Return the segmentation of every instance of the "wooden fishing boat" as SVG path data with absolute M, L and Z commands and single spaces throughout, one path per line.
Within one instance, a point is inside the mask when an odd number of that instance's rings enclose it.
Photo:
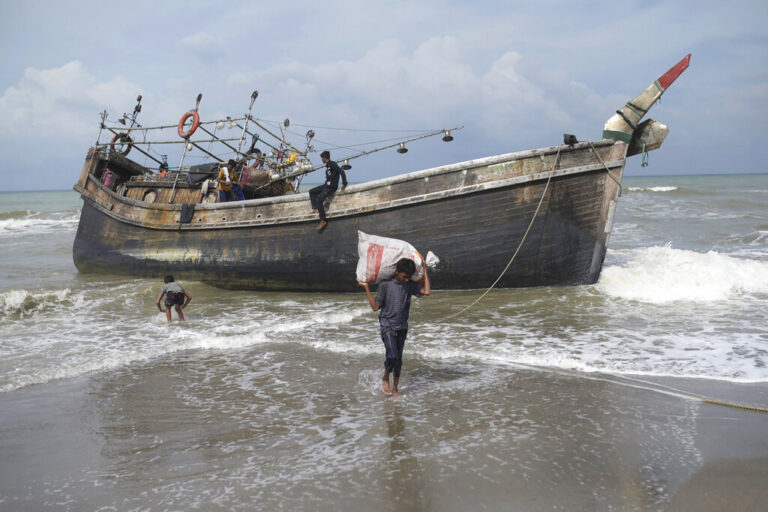
M 442 260 L 432 276 L 433 286 L 440 289 L 484 288 L 494 282 L 519 246 L 517 257 L 496 286 L 517 287 L 592 284 L 598 279 L 606 252 L 626 158 L 659 147 L 668 130 L 653 120 L 638 123 L 650 107 L 689 64 L 689 54 L 606 122 L 603 140 L 580 142 L 567 135 L 563 145 L 491 156 L 354 185 L 336 193 L 328 205 L 328 227 L 316 232 L 317 215 L 310 213 L 308 193 L 291 193 L 286 181 L 308 171 L 306 153 L 277 173 L 270 171 L 266 187 L 256 187 L 245 201 L 218 203 L 205 168 L 156 173 L 126 157 L 114 143 L 132 142 L 116 130 L 112 143 L 98 144 L 89 151 L 75 190 L 82 195 L 83 207 L 73 249 L 74 261 L 80 272 L 98 272 L 148 277 L 172 273 L 181 278 L 199 280 L 222 288 L 307 291 L 351 291 L 359 289 L 355 279 L 358 231 L 407 240 L 421 251 L 432 250 Z M 186 135 L 182 121 L 178 133 Z M 195 172 L 207 179 L 195 180 Z

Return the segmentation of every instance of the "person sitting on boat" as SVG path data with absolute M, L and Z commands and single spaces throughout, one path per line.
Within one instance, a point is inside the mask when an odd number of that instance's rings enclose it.
M 227 168 L 229 176 L 232 182 L 232 189 L 234 200 L 240 201 L 245 199 L 244 193 L 239 183 L 239 179 L 237 175 L 236 168 L 236 162 L 232 159 L 230 159 L 227 164 Z
M 310 200 L 313 208 L 312 213 L 319 213 L 320 222 L 316 229 L 321 231 L 327 224 L 327 220 L 323 204 L 326 198 L 337 190 L 338 186 L 339 176 L 341 176 L 342 182 L 341 190 L 344 191 L 348 183 L 347 178 L 345 173 L 335 161 L 330 160 L 330 153 L 327 151 L 323 151 L 320 156 L 326 167 L 325 178 L 324 184 L 313 188 L 309 191 Z
M 232 171 L 230 171 L 229 161 L 225 166 L 221 167 L 218 176 L 218 180 L 219 202 L 225 202 L 230 201 L 234 198 L 232 192 L 233 188 L 232 176 L 234 173 L 234 165 L 232 165 Z M 234 162 L 232 159 L 230 162 Z

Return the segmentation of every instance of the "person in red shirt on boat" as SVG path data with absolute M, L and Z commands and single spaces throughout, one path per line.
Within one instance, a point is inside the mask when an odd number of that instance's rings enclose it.
M 325 178 L 324 184 L 313 188 L 309 191 L 310 200 L 313 208 L 312 213 L 319 213 L 320 222 L 316 229 L 321 231 L 327 224 L 327 220 L 323 204 L 326 198 L 337 190 L 338 186 L 339 176 L 342 180 L 342 185 L 341 190 L 344 191 L 348 183 L 345 172 L 338 165 L 335 161 L 330 160 L 330 153 L 327 151 L 323 151 L 320 156 L 326 167 Z
M 164 285 L 159 296 L 156 298 L 156 304 L 159 310 L 166 313 L 168 324 L 172 321 L 171 307 L 175 307 L 180 322 L 185 320 L 182 309 L 186 307 L 191 300 L 191 295 L 175 282 L 173 275 L 167 275 L 164 279 Z M 166 309 L 163 309 L 160 303 L 163 296 L 165 296 L 165 303 Z

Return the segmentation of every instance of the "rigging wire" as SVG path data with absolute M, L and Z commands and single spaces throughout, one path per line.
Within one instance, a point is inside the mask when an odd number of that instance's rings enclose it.
M 291 123 L 291 126 L 306 127 L 319 130 L 321 129 L 352 132 L 389 133 L 408 133 L 412 136 L 416 136 L 425 135 L 440 130 L 430 129 L 432 130 L 423 129 L 399 130 L 347 128 L 317 126 L 295 123 Z M 370 145 L 381 144 L 399 140 L 403 137 L 391 137 L 384 139 L 380 139 L 347 145 L 337 144 L 326 140 L 315 138 L 314 141 L 325 145 L 332 149 L 346 149 L 353 150 Z M 258 119 L 258 121 L 268 124 L 273 124 L 279 129 L 282 123 L 277 122 L 273 120 Z M 298 137 L 303 137 L 304 134 L 289 129 L 285 132 Z
M 291 122 L 291 126 L 296 126 L 305 128 L 335 130 L 340 131 L 365 132 L 390 132 L 394 133 L 398 132 L 405 133 L 428 132 L 435 131 L 430 129 L 373 129 L 353 128 L 331 127 L 312 125 L 302 124 Z M 282 123 L 271 120 L 260 119 L 258 120 L 267 123 L 271 123 L 278 126 Z
M 335 149 L 348 149 L 352 150 L 375 144 L 389 143 L 389 142 L 402 140 L 402 137 L 395 138 L 383 139 L 378 140 L 348 145 L 339 145 L 326 141 L 319 139 L 314 139 L 319 143 L 324 144 Z M 422 133 L 418 134 L 422 136 Z M 427 135 L 424 132 L 423 135 Z

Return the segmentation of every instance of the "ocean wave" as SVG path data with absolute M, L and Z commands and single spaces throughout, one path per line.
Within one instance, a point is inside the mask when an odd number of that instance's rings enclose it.
M 705 379 L 744 383 L 768 382 L 768 371 L 763 363 L 768 356 L 762 340 L 763 332 L 756 328 L 749 332 L 733 333 L 725 339 L 714 325 L 704 322 L 696 328 L 685 332 L 665 331 L 639 333 L 632 327 L 626 327 L 624 319 L 619 319 L 613 325 L 583 329 L 571 329 L 566 333 L 547 335 L 540 327 L 523 324 L 505 327 L 481 326 L 473 327 L 462 334 L 460 343 L 445 343 L 448 334 L 440 324 L 421 325 L 409 339 L 409 350 L 419 357 L 434 361 L 477 362 L 536 368 L 541 370 L 573 372 L 587 374 L 632 375 Z M 625 316 L 637 317 L 645 313 L 633 312 Z M 652 324 L 656 318 L 646 318 Z
M 734 257 L 713 251 L 706 253 L 675 249 L 668 245 L 663 247 L 651 247 L 638 250 L 629 262 L 620 266 L 611 266 L 604 268 L 596 288 L 607 295 L 617 298 L 659 304 L 677 301 L 717 301 L 731 299 L 745 294 L 768 293 L 768 262 Z
M 0 392 L 7 392 L 31 385 L 41 384 L 65 378 L 74 378 L 88 373 L 109 371 L 133 364 L 140 364 L 182 351 L 209 350 L 237 350 L 259 345 L 275 343 L 299 343 L 328 350 L 335 346 L 341 352 L 350 352 L 350 345 L 344 341 L 319 342 L 315 340 L 334 338 L 338 328 L 349 324 L 371 309 L 353 308 L 344 312 L 324 311 L 311 311 L 298 314 L 271 314 L 262 318 L 245 322 L 240 315 L 237 321 L 228 322 L 228 317 L 219 318 L 219 325 L 212 328 L 210 322 L 201 322 L 188 313 L 186 323 L 166 325 L 165 315 L 157 312 L 150 321 L 138 326 L 131 320 L 115 319 L 115 325 L 94 329 L 84 325 L 73 328 L 64 335 L 57 331 L 55 338 L 49 340 L 51 344 L 61 343 L 65 353 L 57 357 L 56 349 L 37 346 L 34 365 L 14 369 L 4 376 L 0 373 Z M 47 320 L 47 324 L 61 324 L 61 314 L 70 317 L 89 310 L 98 299 L 91 299 L 65 289 L 46 293 L 35 293 L 24 290 L 14 290 L 0 293 L 0 316 L 22 321 L 48 310 L 50 306 L 64 306 L 63 310 Z M 28 353 L 29 348 L 20 345 L 15 348 L 8 347 L 6 354 L 9 358 Z M 90 323 L 103 324 L 104 319 L 92 318 Z M 318 338 L 318 330 L 328 330 L 329 334 Z M 115 295 L 132 298 L 117 288 Z M 75 344 L 75 349 L 69 348 L 69 344 Z M 41 333 L 42 338 L 51 338 Z
M 0 219 L 0 237 L 5 237 L 33 235 L 54 232 L 64 229 L 72 230 L 76 229 L 79 221 L 80 214 L 78 210 L 76 213 L 66 213 L 60 216 L 48 217 L 40 217 L 37 212 L 29 212 L 25 215 L 16 215 L 2 219 Z
M 744 241 L 751 244 L 757 244 L 768 243 L 768 231 L 764 230 L 759 230 L 745 237 Z
M 5 212 L 0 212 L 0 220 L 13 219 L 18 218 L 22 218 L 27 217 L 35 213 L 29 210 L 17 210 L 13 211 Z
M 679 190 L 679 187 L 673 186 L 655 186 L 651 187 L 626 187 L 625 190 L 635 192 L 669 192 Z
M 742 247 L 744 249 L 763 249 L 768 248 L 768 230 L 757 230 L 745 235 L 741 234 L 724 239 L 728 244 Z
M 30 292 L 26 290 L 11 290 L 0 292 L 0 319 L 19 319 L 39 314 L 40 313 L 55 306 L 72 304 L 73 298 L 71 291 L 67 289 L 44 292 Z
M 185 312 L 187 323 L 166 325 L 165 315 L 150 309 L 157 290 L 148 280 L 126 282 L 89 282 L 86 289 L 42 291 L 13 290 L 0 293 L 0 316 L 10 316 L 5 332 L 16 333 L 5 346 L 0 346 L 0 392 L 100 372 L 118 371 L 190 351 L 182 357 L 210 357 L 200 352 L 213 351 L 229 362 L 275 350 L 292 352 L 291 345 L 378 362 L 383 353 L 374 314 L 359 300 L 336 298 L 314 303 L 305 299 L 274 301 L 257 293 L 237 299 L 237 309 L 201 301 Z M 566 312 L 562 328 L 529 321 L 513 307 L 501 308 L 495 321 L 467 322 L 445 322 L 425 319 L 422 315 L 434 316 L 433 303 L 419 303 L 412 309 L 413 328 L 409 334 L 407 359 L 417 358 L 427 365 L 461 364 L 530 366 L 550 371 L 627 375 L 681 376 L 743 382 L 768 381 L 762 361 L 768 360 L 762 340 L 765 330 L 732 333 L 726 341 L 714 323 L 684 333 L 662 330 L 637 332 L 623 317 L 598 326 L 581 326 Z M 768 263 L 754 262 L 715 253 L 702 254 L 663 247 L 626 251 L 633 256 L 629 263 L 662 283 L 669 280 L 665 272 L 693 272 L 702 280 L 710 280 L 714 269 L 724 273 L 747 262 L 749 272 L 768 291 Z M 584 287 L 570 296 L 574 302 L 588 296 L 590 304 L 599 294 L 653 302 L 666 292 L 639 299 L 636 289 L 651 286 L 642 280 L 633 284 L 634 295 L 603 279 L 597 287 Z M 653 305 L 634 308 L 630 316 L 653 315 L 660 309 Z M 745 283 L 740 290 L 725 292 L 725 298 L 750 293 L 748 286 L 759 289 L 758 283 Z M 665 308 L 694 316 L 700 305 Z M 630 280 L 632 272 L 616 265 L 613 270 L 625 272 L 614 279 Z M 112 306 L 136 303 L 136 314 Z M 701 291 L 689 292 L 684 300 L 703 300 Z M 107 295 L 96 293 L 95 289 L 110 290 Z M 543 293 L 542 300 L 551 301 L 551 294 Z M 646 322 L 656 325 L 656 317 Z

